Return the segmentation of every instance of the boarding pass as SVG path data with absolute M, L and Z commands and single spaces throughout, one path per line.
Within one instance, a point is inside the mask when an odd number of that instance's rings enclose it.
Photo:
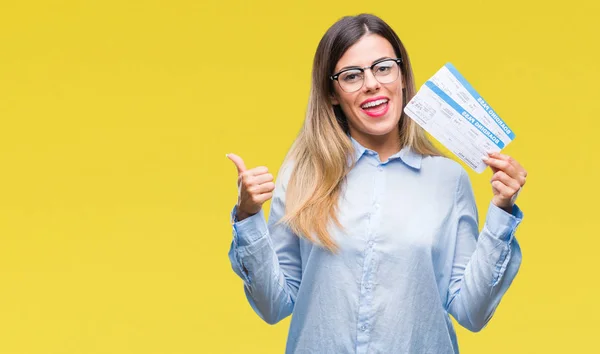
M 492 152 L 499 152 L 515 138 L 515 134 L 506 124 L 491 106 L 477 92 L 456 69 L 451 63 L 447 63 L 427 81 L 405 107 L 404 112 L 448 149 L 456 155 L 465 163 L 479 173 L 483 172 L 487 166 L 483 161 L 483 157 Z

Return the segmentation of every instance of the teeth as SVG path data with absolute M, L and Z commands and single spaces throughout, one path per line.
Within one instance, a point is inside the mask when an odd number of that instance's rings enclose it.
M 388 100 L 386 99 L 379 99 L 381 100 L 372 101 L 365 104 L 360 107 L 364 108 L 368 108 L 380 105 L 381 104 L 388 102 Z

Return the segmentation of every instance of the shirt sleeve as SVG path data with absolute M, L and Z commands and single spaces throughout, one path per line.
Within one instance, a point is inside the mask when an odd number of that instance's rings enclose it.
M 456 193 L 453 219 L 456 223 L 453 228 L 455 234 L 456 242 L 447 299 L 447 311 L 464 327 L 475 332 L 479 331 L 486 326 L 516 275 L 520 266 L 522 257 L 520 248 L 515 236 L 516 229 L 522 220 L 523 214 L 518 206 L 514 205 L 511 214 L 490 203 L 483 229 L 478 232 L 478 218 L 477 209 L 470 181 L 465 171 L 461 170 Z
M 270 324 L 274 324 L 280 321 L 292 313 L 302 274 L 299 238 L 284 224 L 275 224 L 283 217 L 285 210 L 285 191 L 289 175 L 289 168 L 280 168 L 270 208 L 268 224 L 265 219 L 263 210 L 241 221 L 235 219 L 237 207 L 233 208 L 231 215 L 233 238 L 228 255 L 234 272 L 243 280 L 245 294 L 254 311 L 265 321 Z

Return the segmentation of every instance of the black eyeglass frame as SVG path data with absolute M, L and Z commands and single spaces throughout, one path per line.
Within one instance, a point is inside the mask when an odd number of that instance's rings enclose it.
M 401 69 L 402 59 L 403 58 L 385 58 L 375 62 L 371 65 L 366 67 L 357 67 L 359 66 L 346 68 L 333 75 L 332 74 L 329 78 L 333 81 L 338 81 L 338 85 L 339 83 L 339 76 L 345 72 L 353 70 L 360 70 L 363 75 L 366 69 L 370 69 L 372 71 L 375 66 L 383 62 L 388 61 L 394 61 Z M 363 86 L 364 84 L 364 79 L 363 81 Z M 358 91 L 357 89 L 356 91 L 352 91 L 354 92 Z M 375 78 L 377 77 L 374 74 Z M 341 85 L 340 83 L 340 87 L 341 89 Z

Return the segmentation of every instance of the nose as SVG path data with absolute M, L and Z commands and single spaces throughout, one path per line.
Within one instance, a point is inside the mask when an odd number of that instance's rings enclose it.
M 374 91 L 379 89 L 381 85 L 377 79 L 375 77 L 372 71 L 370 70 L 365 70 L 364 77 L 364 88 L 368 91 Z

